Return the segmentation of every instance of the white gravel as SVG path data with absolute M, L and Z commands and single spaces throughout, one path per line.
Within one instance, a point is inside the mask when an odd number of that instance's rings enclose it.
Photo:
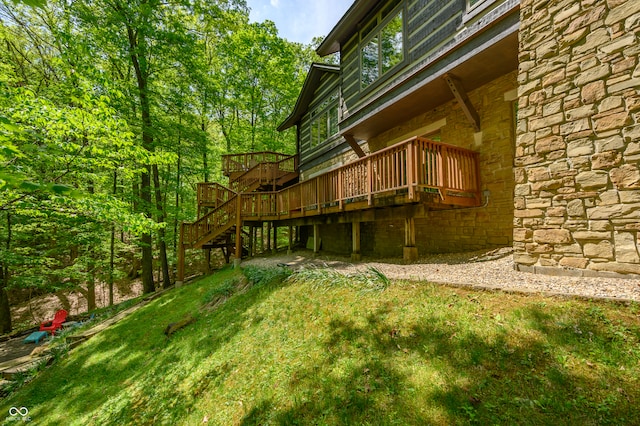
M 562 277 L 515 271 L 512 256 L 512 249 L 504 248 L 498 250 L 424 256 L 414 263 L 405 263 L 400 259 L 365 259 L 360 262 L 352 262 L 345 257 L 320 255 L 314 257 L 312 252 L 306 250 L 298 251 L 288 255 L 282 254 L 254 258 L 243 262 L 242 265 L 271 266 L 284 263 L 294 270 L 303 267 L 330 267 L 345 273 L 353 273 L 370 267 L 374 267 L 391 279 L 401 279 L 423 281 L 485 289 L 497 289 L 513 292 L 534 293 L 627 301 L 640 301 L 640 281 L 637 277 L 628 279 L 622 278 Z

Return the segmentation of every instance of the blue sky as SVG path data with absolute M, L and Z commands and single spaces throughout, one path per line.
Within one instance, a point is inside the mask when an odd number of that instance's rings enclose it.
M 291 41 L 309 44 L 314 36 L 326 36 L 352 4 L 354 0 L 247 0 L 247 5 L 251 8 L 250 18 L 251 22 L 262 22 L 266 20 L 272 20 L 276 25 L 280 37 L 285 38 Z

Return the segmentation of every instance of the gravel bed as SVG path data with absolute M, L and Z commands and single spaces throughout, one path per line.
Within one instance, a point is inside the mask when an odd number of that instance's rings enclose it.
M 450 285 L 524 293 L 533 293 L 626 301 L 640 301 L 640 279 L 575 277 L 561 277 L 515 271 L 511 248 L 503 248 L 498 250 L 424 256 L 412 263 L 406 263 L 399 259 L 365 259 L 360 262 L 351 262 L 349 258 L 336 256 L 318 255 L 314 257 L 312 251 L 302 250 L 287 255 L 281 254 L 255 258 L 244 261 L 242 265 L 272 266 L 285 264 L 295 270 L 304 267 L 330 267 L 348 274 L 374 267 L 391 279 L 403 279 L 417 281 L 426 281 Z

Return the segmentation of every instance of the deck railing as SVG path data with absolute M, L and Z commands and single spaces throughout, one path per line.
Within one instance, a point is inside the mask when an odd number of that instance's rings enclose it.
M 268 151 L 262 152 L 247 153 L 235 154 L 222 155 L 222 169 L 224 174 L 228 176 L 232 173 L 240 172 L 244 172 L 261 163 L 277 163 L 283 161 L 282 167 L 291 172 L 295 172 L 297 169 L 297 155 L 291 155 Z
M 230 199 L 236 195 L 236 192 L 218 183 L 206 182 L 206 183 L 197 183 L 197 200 L 199 208 L 205 204 L 214 208 Z
M 478 153 L 466 149 L 421 138 L 412 138 L 326 173 L 276 192 L 260 192 L 242 193 L 239 205 L 242 218 L 252 220 L 273 220 L 323 214 L 353 208 L 366 208 L 375 205 L 375 198 L 385 195 L 403 195 L 405 203 L 417 201 L 419 192 L 431 192 L 441 203 L 462 206 L 480 206 L 480 189 Z M 184 236 L 184 244 L 195 244 L 213 231 L 211 227 L 224 229 L 223 220 L 237 221 L 234 197 L 226 203 L 189 226 L 189 236 Z M 223 208 L 228 209 L 223 213 L 215 213 Z M 235 207 L 224 207 L 229 204 Z

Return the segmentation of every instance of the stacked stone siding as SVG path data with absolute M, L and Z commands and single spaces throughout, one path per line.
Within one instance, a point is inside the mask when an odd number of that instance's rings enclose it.
M 468 93 L 469 99 L 480 116 L 481 132 L 475 135 L 473 127 L 456 101 L 451 101 L 411 119 L 369 140 L 371 151 L 382 149 L 390 142 L 404 136 L 411 131 L 446 118 L 446 124 L 438 131 L 443 142 L 480 152 L 480 176 L 482 189 L 490 191 L 489 203 L 484 207 L 427 211 L 415 219 L 416 231 L 416 244 L 419 253 L 457 252 L 512 245 L 513 230 L 513 162 L 515 137 L 514 128 L 513 103 L 507 95 L 517 88 L 517 72 L 512 72 Z M 404 239 L 404 221 L 402 217 L 396 220 L 378 221 L 369 233 L 363 234 L 363 238 L 373 238 L 372 254 L 363 247 L 363 254 L 379 256 L 401 256 Z
M 578 271 L 602 271 L 640 274 L 640 257 L 638 235 L 640 228 L 640 46 L 640 0 L 521 0 L 521 11 L 517 138 L 515 158 L 514 234 L 515 262 L 523 270 L 538 269 L 549 272 L 566 268 Z

